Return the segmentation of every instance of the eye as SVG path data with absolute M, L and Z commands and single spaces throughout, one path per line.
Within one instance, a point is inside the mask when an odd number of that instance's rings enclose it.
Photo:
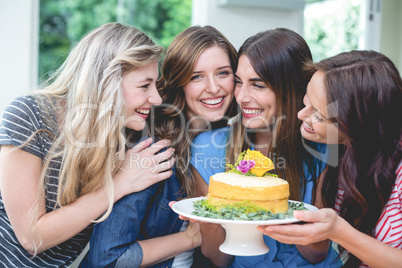
M 226 76 L 230 74 L 230 72 L 226 70 L 222 71 L 217 74 L 220 76 Z
M 319 110 L 315 110 L 314 114 L 313 112 L 314 117 L 317 121 L 318 122 L 322 122 L 323 120 L 320 115 L 318 111 Z
M 253 83 L 253 86 L 258 88 L 261 89 L 265 88 L 267 87 L 263 84 L 255 83 Z
M 149 88 L 150 84 L 150 83 L 142 85 L 141 84 L 140 88 L 147 89 Z
M 192 76 L 190 80 L 192 81 L 197 80 L 199 80 L 201 77 L 201 75 L 196 75 Z

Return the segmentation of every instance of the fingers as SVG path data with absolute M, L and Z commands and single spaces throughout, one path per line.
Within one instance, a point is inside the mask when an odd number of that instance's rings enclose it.
M 132 148 L 127 151 L 130 153 L 135 153 L 144 152 L 146 156 L 147 155 L 154 155 L 159 151 L 167 146 L 171 144 L 170 140 L 163 139 L 151 145 L 151 144 L 153 140 L 152 138 L 149 138 L 141 142 Z
M 175 150 L 172 148 L 170 148 L 166 150 L 165 151 L 160 153 L 156 155 L 155 156 L 155 161 L 156 163 L 160 163 L 171 158 L 174 153 Z
M 164 139 L 157 142 L 148 147 L 149 148 L 144 149 L 144 153 L 146 153 L 146 155 L 154 155 L 159 151 L 164 148 L 170 145 L 170 140 L 168 140 Z
M 160 173 L 169 169 L 171 169 L 175 162 L 175 158 L 170 158 L 169 160 L 161 163 L 157 165 L 155 165 L 154 170 L 153 168 L 152 173 Z
M 312 242 L 309 240 L 307 240 L 305 236 L 293 236 L 285 234 L 275 233 L 265 233 L 264 231 L 264 235 L 265 234 L 276 240 L 286 244 L 295 244 L 304 245 L 309 244 Z
M 158 173 L 153 175 L 150 181 L 154 182 L 152 184 L 162 181 L 166 179 L 167 179 L 172 176 L 173 172 L 172 170 L 166 170 L 166 171 Z
M 152 143 L 153 139 L 151 138 L 147 138 L 147 139 L 139 143 L 129 150 L 130 151 L 134 153 L 140 152 L 141 151 L 146 148 Z
M 332 213 L 333 212 L 329 209 L 321 209 L 317 211 L 294 211 L 293 213 L 294 217 L 302 221 L 307 222 L 312 222 L 310 223 L 319 222 L 327 222 Z
M 170 201 L 172 202 L 168 202 L 170 203 L 168 204 L 171 209 L 172 207 L 177 201 Z

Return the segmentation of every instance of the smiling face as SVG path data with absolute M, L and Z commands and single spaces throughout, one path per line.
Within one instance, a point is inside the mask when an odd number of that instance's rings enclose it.
M 125 103 L 124 110 L 126 120 L 125 121 L 125 125 L 126 127 L 140 132 L 146 126 L 146 118 L 148 117 L 152 105 L 159 105 L 162 101 L 155 84 L 158 77 L 158 63 L 151 63 L 142 67 L 136 68 L 124 74 L 122 78 L 122 86 L 124 99 Z
M 239 59 L 238 68 L 235 77 L 236 79 L 235 96 L 237 102 L 240 106 L 242 111 L 242 124 L 248 128 L 264 128 L 274 123 L 277 112 L 276 98 L 275 94 L 271 88 L 267 86 L 254 70 L 247 56 L 243 55 Z
M 334 144 L 343 143 L 341 134 L 335 124 L 329 121 L 327 98 L 324 80 L 324 72 L 317 71 L 312 77 L 308 85 L 306 94 L 303 100 L 305 106 L 302 110 L 298 112 L 298 118 L 303 121 L 300 130 L 303 137 L 309 140 L 321 143 Z
M 192 122 L 194 128 L 205 128 L 209 122 L 217 121 L 222 119 L 233 98 L 234 84 L 234 79 L 230 61 L 226 52 L 221 48 L 217 46 L 213 46 L 203 51 L 200 55 L 194 67 L 193 74 L 190 81 L 183 86 L 187 108 L 187 116 Z

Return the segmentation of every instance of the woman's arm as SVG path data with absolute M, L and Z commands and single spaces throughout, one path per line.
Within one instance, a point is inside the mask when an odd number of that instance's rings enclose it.
M 324 261 L 328 254 L 331 244 L 330 240 L 326 239 L 325 240 L 313 243 L 306 245 L 295 245 L 301 255 L 307 260 L 311 263 L 318 263 Z M 323 172 L 322 172 L 317 180 L 317 186 L 315 192 L 314 205 L 318 208 L 323 208 L 322 197 L 321 191 L 324 177 L 327 171 L 326 167 Z
M 402 250 L 394 248 L 375 239 L 355 229 L 343 219 L 337 215 L 335 211 L 331 209 L 323 209 L 314 212 L 310 211 L 295 211 L 294 216 L 307 223 L 303 225 L 265 226 L 261 230 L 266 234 L 284 243 L 305 245 L 326 239 L 332 240 L 340 245 L 370 266 L 375 267 L 399 267 L 402 262 Z
M 15 147 L 3 145 L 0 152 L 0 187 L 6 211 L 14 231 L 21 245 L 31 254 L 35 254 L 35 248 L 31 234 L 31 209 L 37 200 L 39 179 L 43 161 L 38 157 Z M 109 205 L 108 196 L 104 187 L 82 196 L 74 202 L 46 214 L 44 197 L 39 200 L 39 217 L 35 223 L 37 233 L 42 242 L 36 252 L 39 253 L 63 242 L 77 234 L 103 213 Z M 141 190 L 158 181 L 165 179 L 171 175 L 171 171 L 158 174 L 152 173 L 162 169 L 158 163 L 173 153 L 169 150 L 162 154 L 153 155 L 168 143 L 164 140 L 149 147 L 151 140 L 142 143 L 127 152 L 124 168 L 114 176 L 115 201 L 128 193 Z M 142 157 L 148 157 L 154 161 L 155 165 L 144 170 L 134 165 L 130 167 L 130 159 L 127 155 L 138 154 Z M 168 165 L 173 164 L 174 160 L 170 160 Z
M 167 207 L 169 200 L 176 200 L 179 194 L 180 186 L 177 182 L 175 177 L 172 176 L 168 181 L 150 186 L 143 191 L 129 195 L 116 202 L 110 215 L 106 220 L 95 225 L 90 242 L 90 248 L 88 256 L 88 261 L 92 267 L 132 267 L 147 266 L 162 262 L 173 257 L 182 252 L 198 247 L 201 243 L 201 237 L 197 223 L 189 225 L 185 231 L 176 233 L 181 227 L 183 222 L 179 220 L 177 214 Z
M 143 254 L 143 259 L 140 267 L 146 267 L 172 258 L 181 253 L 195 248 L 201 246 L 201 238 L 199 224 L 190 222 L 186 230 L 178 233 L 172 234 L 166 236 L 149 239 L 148 240 L 138 241 L 142 248 Z
M 225 254 L 219 250 L 219 246 L 224 242 L 226 237 L 226 233 L 223 227 L 219 224 L 215 224 L 203 222 L 200 222 L 200 226 L 202 239 L 201 250 L 204 256 L 208 258 L 216 265 L 220 267 L 224 267 L 229 266 L 233 259 L 233 256 Z M 194 177 L 196 181 L 197 189 L 197 194 L 206 196 L 208 192 L 208 186 L 201 176 L 194 167 L 191 166 L 191 170 Z

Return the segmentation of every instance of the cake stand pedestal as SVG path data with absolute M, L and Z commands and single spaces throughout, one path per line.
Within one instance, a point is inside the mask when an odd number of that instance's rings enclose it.
M 222 227 L 226 230 L 226 238 L 223 244 L 219 248 L 222 252 L 230 255 L 243 256 L 249 256 L 262 255 L 267 253 L 269 249 L 265 243 L 264 244 L 263 233 L 257 229 L 258 224 L 251 224 L 221 223 Z

